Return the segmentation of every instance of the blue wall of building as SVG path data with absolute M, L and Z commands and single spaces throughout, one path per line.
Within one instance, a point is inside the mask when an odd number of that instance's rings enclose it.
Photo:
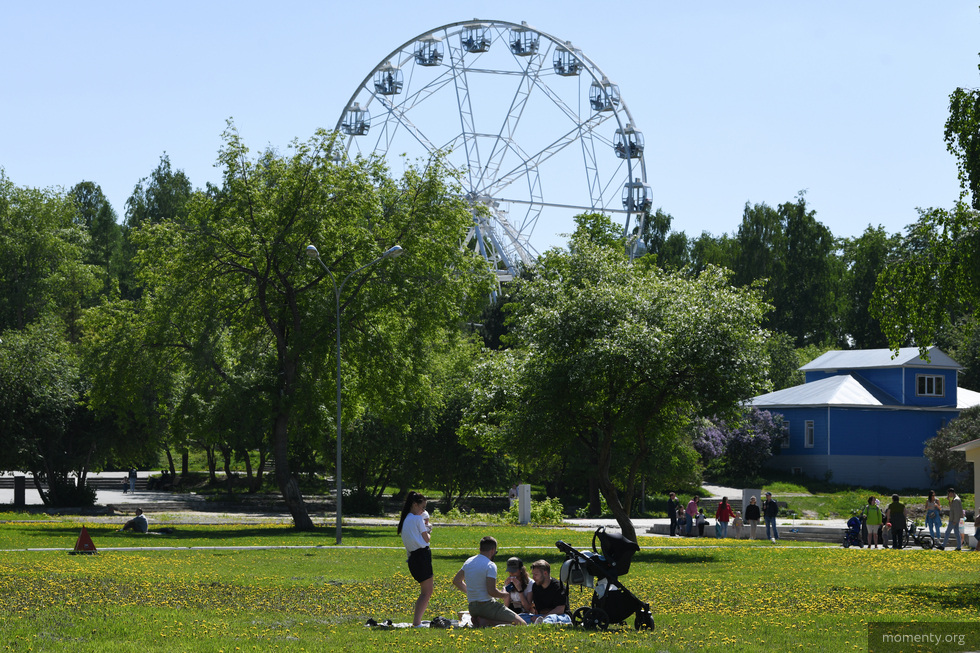
M 780 454 L 790 455 L 819 456 L 833 455 L 858 456 L 923 457 L 924 442 L 933 436 L 950 420 L 956 417 L 956 411 L 933 411 L 889 409 L 831 408 L 788 407 L 768 409 L 774 413 L 780 413 L 790 426 L 790 447 L 780 449 Z M 811 449 L 805 446 L 806 420 L 814 421 L 814 445 Z M 828 451 L 828 423 L 830 427 L 830 445 Z

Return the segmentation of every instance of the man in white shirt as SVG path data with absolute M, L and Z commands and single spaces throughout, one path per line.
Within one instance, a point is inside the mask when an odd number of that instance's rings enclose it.
M 510 594 L 496 589 L 497 569 L 493 559 L 497 552 L 497 541 L 488 535 L 481 540 L 479 554 L 468 558 L 451 582 L 459 589 L 467 595 L 469 614 L 474 617 L 480 617 L 495 623 L 511 623 L 515 625 L 527 625 L 519 616 L 495 599 L 508 599 Z

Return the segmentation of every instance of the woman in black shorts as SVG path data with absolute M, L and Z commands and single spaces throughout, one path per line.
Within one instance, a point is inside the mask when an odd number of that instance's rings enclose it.
M 411 575 L 421 586 L 420 595 L 415 604 L 413 622 L 414 627 L 420 627 L 422 618 L 433 592 L 434 576 L 432 568 L 431 552 L 429 546 L 431 528 L 428 524 L 428 514 L 425 509 L 426 505 L 426 498 L 418 492 L 410 491 L 406 499 L 397 529 L 408 552 L 408 565 Z

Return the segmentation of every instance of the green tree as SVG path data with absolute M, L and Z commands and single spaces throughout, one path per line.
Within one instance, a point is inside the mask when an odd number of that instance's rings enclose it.
M 152 298 L 150 322 L 155 325 L 155 343 L 180 351 L 189 369 L 190 384 L 197 385 L 196 376 L 262 392 L 269 410 L 262 423 L 270 435 L 277 484 L 298 529 L 313 528 L 291 464 L 291 451 L 323 451 L 323 432 L 331 432 L 334 329 L 343 328 L 345 415 L 357 416 L 364 407 L 398 402 L 418 379 L 421 368 L 420 344 L 465 315 L 476 314 L 478 301 L 490 293 L 491 277 L 474 253 L 460 249 L 460 240 L 472 218 L 455 185 L 447 185 L 446 169 L 436 159 L 423 169 L 410 168 L 400 182 L 393 181 L 379 160 L 360 160 L 347 165 L 333 162 L 333 137 L 322 131 L 305 143 L 294 142 L 290 157 L 268 151 L 253 160 L 233 127 L 227 131 L 219 162 L 224 174 L 221 186 L 193 196 L 183 217 L 144 224 L 134 236 L 140 247 L 141 281 Z M 409 253 L 395 261 L 373 266 L 352 276 L 341 297 L 342 327 L 336 324 L 334 290 L 327 273 L 304 253 L 309 244 L 317 245 L 322 260 L 339 281 L 365 266 L 392 245 L 399 244 Z
M 973 209 L 980 210 L 980 89 L 957 88 L 949 97 L 949 116 L 945 125 L 944 136 L 949 152 L 956 157 L 961 188 L 970 195 Z
M 980 171 L 980 90 L 959 88 L 950 95 L 949 113 L 944 132 L 947 149 L 956 157 L 962 194 L 951 210 L 932 208 L 919 211 L 919 220 L 908 227 L 899 248 L 880 277 L 874 293 L 872 312 L 881 321 L 884 334 L 893 349 L 913 342 L 924 350 L 939 340 L 944 328 L 961 319 L 976 320 L 980 315 Z
M 930 474 L 934 481 L 941 482 L 945 476 L 952 473 L 962 475 L 964 482 L 971 486 L 974 472 L 974 465 L 967 461 L 963 452 L 950 451 L 951 447 L 980 438 L 980 406 L 975 406 L 962 411 L 958 417 L 950 422 L 938 432 L 936 436 L 926 441 L 923 454 L 930 462 Z
M 121 267 L 122 227 L 118 224 L 116 214 L 99 186 L 89 181 L 83 181 L 73 187 L 69 193 L 69 197 L 74 203 L 76 210 L 75 222 L 84 227 L 89 235 L 89 242 L 85 257 L 85 262 L 97 266 L 103 287 L 102 295 L 111 296 L 118 291 L 118 279 Z
M 538 264 L 538 278 L 523 285 L 521 303 L 513 308 L 512 334 L 517 346 L 491 355 L 474 378 L 467 428 L 478 441 L 500 452 L 521 448 L 542 456 L 572 453 L 591 467 L 593 480 L 628 538 L 636 537 L 629 513 L 642 476 L 657 474 L 650 464 L 651 453 L 671 450 L 678 445 L 689 414 L 730 412 L 739 402 L 761 390 L 765 384 L 764 332 L 758 327 L 765 308 L 754 290 L 732 288 L 725 273 L 712 267 L 694 279 L 666 273 L 650 265 L 630 265 L 620 250 L 602 247 L 576 235 L 567 251 L 548 251 Z
M 167 454 L 171 474 L 175 479 L 177 471 L 173 458 L 173 451 L 187 451 L 188 429 L 180 429 L 176 417 L 184 415 L 177 409 L 187 389 L 187 370 L 178 351 L 159 338 L 150 319 L 155 312 L 150 306 L 153 297 L 143 297 L 135 301 L 119 298 L 88 309 L 82 319 L 82 336 L 80 348 L 82 374 L 89 380 L 88 405 L 100 418 L 111 420 L 123 435 L 115 453 L 115 460 L 130 465 L 149 459 L 155 459 L 161 450 Z M 241 414 L 248 414 L 253 405 L 244 402 L 239 406 Z
M 75 323 L 83 308 L 93 301 L 97 286 L 95 269 L 82 260 L 88 241 L 84 228 L 74 222 L 75 215 L 72 203 L 63 194 L 56 191 L 17 187 L 0 171 L 0 329 L 22 329 L 35 320 L 50 313 L 57 315 L 68 330 L 69 338 L 76 339 Z
M 873 228 L 869 226 L 860 237 L 846 240 L 843 244 L 843 260 L 846 270 L 843 286 L 845 298 L 844 319 L 844 329 L 856 349 L 884 348 L 888 346 L 887 339 L 882 331 L 880 323 L 871 313 L 872 300 L 879 275 L 885 268 L 892 253 L 899 246 L 900 236 L 887 234 L 883 227 Z
M 977 318 L 977 310 L 980 305 L 980 213 L 959 201 L 953 210 L 936 209 L 920 210 L 918 221 L 909 227 L 900 244 L 879 276 L 872 302 L 871 314 L 878 318 L 889 344 L 893 348 L 915 344 L 924 349 L 937 342 L 943 329 L 964 315 Z
M 156 224 L 166 221 L 175 221 L 184 216 L 193 193 L 193 188 L 189 179 L 183 171 L 172 167 L 169 156 L 164 152 L 158 165 L 149 176 L 141 179 L 136 185 L 132 194 L 126 201 L 125 218 L 122 230 L 120 273 L 120 288 L 123 296 L 129 298 L 137 297 L 139 293 L 136 278 L 136 269 L 134 260 L 137 253 L 137 246 L 133 235 L 144 225 Z
M 694 274 L 700 273 L 711 266 L 733 270 L 740 248 L 739 241 L 726 234 L 716 237 L 707 232 L 703 232 L 700 236 L 692 240 L 690 244 L 690 255 L 691 269 Z
M 798 347 L 830 341 L 841 341 L 840 296 L 839 280 L 843 275 L 843 266 L 836 253 L 837 244 L 830 230 L 815 219 L 815 211 L 807 209 L 805 195 L 802 191 L 795 202 L 788 202 L 778 206 L 778 214 L 783 225 L 782 250 L 776 257 L 780 264 L 774 269 L 780 276 L 770 279 L 774 309 L 770 323 L 774 329 L 792 335 Z
M 767 280 L 766 297 L 771 300 L 779 294 L 778 286 L 785 279 L 785 242 L 784 223 L 780 212 L 764 203 L 753 205 L 746 202 L 743 213 L 743 217 L 735 238 L 737 245 L 736 255 L 730 268 L 734 273 L 733 281 L 738 285 L 745 286 L 759 280 Z

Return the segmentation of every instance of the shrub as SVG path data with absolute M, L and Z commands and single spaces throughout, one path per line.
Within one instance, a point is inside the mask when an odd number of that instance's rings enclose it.
M 555 497 L 546 499 L 543 501 L 531 501 L 530 523 L 537 525 L 551 525 L 562 524 L 564 520 L 564 509 L 559 499 Z M 519 507 L 516 502 L 505 515 L 505 522 L 515 524 L 519 523 Z
M 364 489 L 361 488 L 353 490 L 344 490 L 343 509 L 345 513 L 349 514 L 370 515 L 375 516 L 384 514 L 384 508 L 380 499 Z
M 53 476 L 48 479 L 48 489 L 45 494 L 49 504 L 54 507 L 90 507 L 95 505 L 97 496 L 96 489 L 86 484 L 80 487 L 70 479 L 63 479 L 59 477 Z

